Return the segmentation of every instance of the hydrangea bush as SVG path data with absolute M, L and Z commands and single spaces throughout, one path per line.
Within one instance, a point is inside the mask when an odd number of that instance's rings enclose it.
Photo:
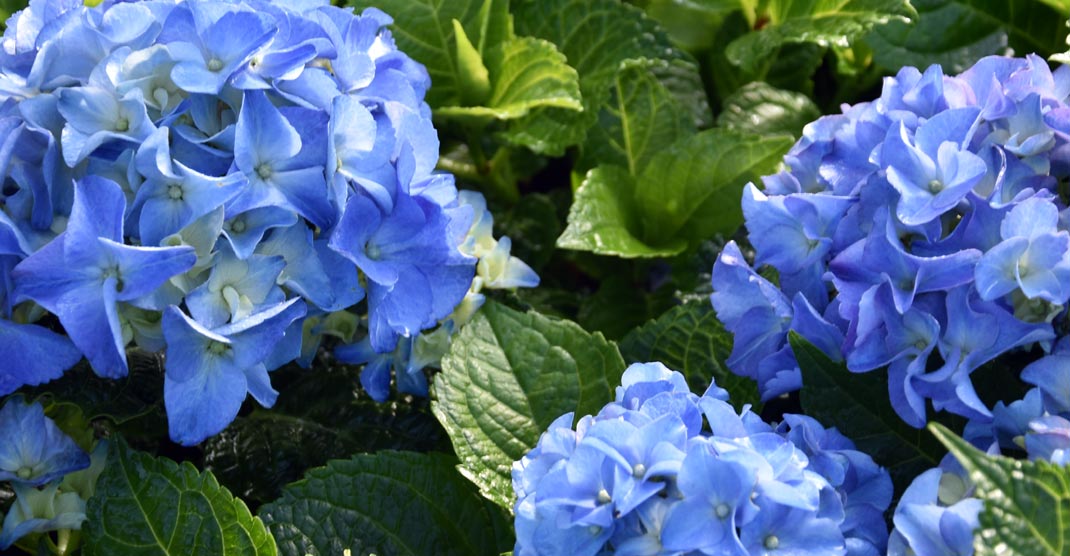
M 982 555 L 1063 556 L 1070 494 L 1070 338 L 1066 308 L 1070 299 L 1070 70 L 1064 68 L 1069 6 L 1046 0 L 1013 2 L 683 2 L 619 0 L 0 0 L 0 397 L 0 552 L 58 556 L 172 554 L 259 556 L 327 554 L 474 555 Z

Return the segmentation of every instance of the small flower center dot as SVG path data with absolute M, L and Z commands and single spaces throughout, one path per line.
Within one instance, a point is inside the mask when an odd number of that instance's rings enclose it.
M 256 166 L 256 171 L 260 178 L 265 179 L 270 178 L 273 173 L 273 168 L 268 163 L 264 163 Z
M 768 535 L 764 540 L 763 544 L 766 549 L 773 550 L 779 547 L 779 540 L 777 536 L 773 535 Z
M 938 193 L 944 189 L 944 184 L 940 180 L 934 179 L 927 184 L 929 191 L 935 194 Z
M 173 200 L 182 200 L 184 193 L 182 186 L 179 184 L 170 184 L 168 187 L 168 197 Z
M 217 72 L 223 69 L 224 65 L 220 59 L 214 57 L 208 61 L 207 65 L 207 69 L 213 72 Z
M 715 508 L 715 513 L 718 518 L 723 519 L 727 517 L 731 513 L 731 509 L 726 503 L 720 503 Z
M 129 130 L 129 119 L 121 117 L 115 122 L 114 130 L 118 132 L 124 132 Z
M 597 498 L 598 504 L 603 505 L 609 503 L 612 499 L 610 495 L 607 490 L 601 489 L 598 493 Z

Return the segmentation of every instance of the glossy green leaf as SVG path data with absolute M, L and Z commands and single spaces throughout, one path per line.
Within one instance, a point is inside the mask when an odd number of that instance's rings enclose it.
M 745 68 L 756 68 L 777 51 L 780 46 L 789 43 L 813 43 L 824 46 L 846 46 L 852 41 L 860 38 L 874 26 L 895 20 L 908 21 L 915 17 L 916 13 L 908 0 L 770 0 L 767 6 L 768 25 L 757 31 L 742 36 L 728 46 L 727 55 L 732 62 Z
M 276 544 L 260 519 L 251 515 L 245 504 L 219 485 L 211 473 L 199 471 L 189 462 L 181 464 L 132 450 L 118 437 L 112 439 L 106 466 L 87 505 L 88 520 L 84 526 L 86 556 L 186 556 L 192 554 L 273 556 L 277 553 Z
M 690 91 L 703 88 L 696 66 L 689 56 L 674 47 L 665 32 L 639 9 L 615 0 L 515 0 L 512 5 L 517 34 L 540 38 L 554 43 L 578 73 L 584 110 L 581 115 L 553 108 L 539 109 L 513 125 L 502 136 L 512 143 L 544 154 L 561 155 L 567 147 L 583 142 L 589 128 L 597 123 L 599 111 L 609 99 L 615 76 L 624 61 L 644 58 L 679 64 L 677 78 L 691 84 L 678 89 Z M 708 107 L 698 107 L 696 111 L 708 111 Z
M 593 414 L 614 397 L 614 390 L 624 369 L 624 362 L 615 345 L 607 341 L 598 333 L 590 334 L 573 322 L 551 318 L 532 312 L 522 313 L 488 301 L 477 316 L 454 337 L 450 351 L 442 360 L 442 372 L 435 376 L 433 411 L 448 432 L 460 461 L 460 472 L 478 486 L 484 496 L 504 507 L 511 508 L 513 503 L 510 470 L 513 463 L 531 450 L 551 422 L 566 413 Z
M 753 82 L 746 85 L 724 100 L 722 110 L 717 121 L 718 125 L 724 128 L 741 132 L 766 135 L 789 134 L 796 138 L 800 137 L 804 126 L 822 115 L 820 110 L 809 97 L 801 93 L 779 89 L 763 82 Z
M 458 54 L 458 42 L 469 42 L 476 54 L 485 58 L 488 51 L 511 38 L 512 28 L 507 0 L 404 0 L 349 0 L 348 4 L 360 10 L 369 7 L 376 7 L 388 13 L 394 20 L 391 29 L 399 49 L 426 67 L 434 85 L 427 93 L 426 100 L 432 107 L 447 106 L 461 106 L 465 104 L 461 80 L 471 80 L 470 76 L 461 76 L 474 65 L 472 60 L 463 63 Z M 466 41 L 459 41 L 454 32 L 454 19 L 458 22 L 465 32 Z
M 668 62 L 643 60 L 625 62 L 615 77 L 612 97 L 600 113 L 598 125 L 593 127 L 584 146 L 583 158 L 578 165 L 582 168 L 608 164 L 613 164 L 626 168 L 631 175 L 636 176 L 642 171 L 655 153 L 683 137 L 694 133 L 695 129 L 691 116 L 672 93 L 665 87 L 654 72 L 656 66 L 667 66 Z
M 855 442 L 857 449 L 870 455 L 878 463 L 887 468 L 899 493 L 919 474 L 938 464 L 945 450 L 926 432 L 907 425 L 895 412 L 890 403 L 886 375 L 882 370 L 865 373 L 851 373 L 842 362 L 834 361 L 792 330 L 789 335 L 791 347 L 802 373 L 803 385 L 800 395 L 804 413 L 829 427 L 836 427 Z
M 866 37 L 866 41 L 872 48 L 875 63 L 894 70 L 907 64 L 922 68 L 934 63 L 940 64 L 946 73 L 952 74 L 961 72 L 986 55 L 1004 55 L 1012 48 L 1019 56 L 1035 51 L 1043 56 L 1062 50 L 1067 32 L 1065 22 L 1067 15 L 1034 0 L 1019 2 L 1003 2 L 984 0 L 913 0 L 919 16 L 913 25 L 893 21 L 877 27 Z
M 510 40 L 490 49 L 485 56 L 489 75 L 488 90 L 479 104 L 467 103 L 462 106 L 443 106 L 434 112 L 437 117 L 479 122 L 485 122 L 493 119 L 508 120 L 523 117 L 535 108 L 550 107 L 576 112 L 583 110 L 581 101 L 577 74 L 552 43 L 527 36 Z
M 500 509 L 480 497 L 475 488 L 456 472 L 456 459 L 450 455 L 384 451 L 373 454 L 357 455 L 351 459 L 330 461 L 327 466 L 310 471 L 304 479 L 286 488 L 280 499 L 261 508 L 259 514 L 277 540 L 280 553 L 287 556 L 338 556 L 344 553 L 408 556 L 444 555 L 496 555 L 512 547 L 513 541 L 509 525 Z
M 712 381 L 729 392 L 731 401 L 737 408 L 747 404 L 757 407 L 761 405 L 756 383 L 751 379 L 733 374 L 724 363 L 732 349 L 732 334 L 724 329 L 708 301 L 689 302 L 675 307 L 659 317 L 633 330 L 620 341 L 620 351 L 628 363 L 659 361 L 672 369 L 683 372 L 695 393 L 703 393 Z
M 794 140 L 789 136 L 758 136 L 715 128 L 701 132 L 665 148 L 656 154 L 636 181 L 634 201 L 642 231 L 641 237 L 648 243 L 658 245 L 685 240 L 697 242 L 720 234 L 732 234 L 743 223 L 740 202 L 743 185 L 773 172 Z
M 635 181 L 624 168 L 617 166 L 601 166 L 590 171 L 577 191 L 569 212 L 566 229 L 556 242 L 559 248 L 594 252 L 599 254 L 630 258 L 637 257 L 662 257 L 675 255 L 684 251 L 688 245 L 683 241 L 670 241 L 663 245 L 653 246 L 639 239 L 639 217 L 633 204 Z
M 984 501 L 984 509 L 979 516 L 980 527 L 974 535 L 974 553 L 978 556 L 1062 556 L 1070 552 L 1070 468 L 1040 460 L 1032 462 L 985 454 L 938 423 L 930 423 L 929 429 L 949 450 L 967 471 L 976 488 L 975 496 Z

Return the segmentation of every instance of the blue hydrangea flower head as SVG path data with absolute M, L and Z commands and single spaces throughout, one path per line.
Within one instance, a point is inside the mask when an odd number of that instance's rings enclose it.
M 1051 70 L 1043 59 L 1032 56 L 1020 59 L 988 57 L 958 76 L 945 74 L 941 67 L 905 68 L 885 80 L 881 96 L 812 122 L 784 159 L 787 168 L 745 188 L 741 202 L 750 246 L 727 245 L 713 266 L 711 301 L 721 321 L 735 337 L 729 366 L 735 373 L 755 379 L 764 400 L 802 387 L 802 380 L 786 337 L 795 331 L 855 372 L 887 371 L 889 398 L 895 411 L 911 426 L 924 427 L 929 407 L 975 419 L 992 420 L 993 402 L 979 396 L 970 377 L 978 368 L 1024 352 L 1039 354 L 1021 377 L 1038 387 L 1045 400 L 1070 391 L 1056 370 L 1061 356 L 1053 351 L 1066 327 L 1065 305 L 1070 298 L 1070 221 L 1058 184 L 1070 177 L 1070 69 Z
M 0 350 L 0 394 L 56 378 L 83 356 L 102 377 L 121 377 L 127 373 L 126 349 L 163 351 L 174 363 L 168 372 L 168 399 L 173 438 L 189 444 L 219 431 L 248 392 L 268 406 L 274 394 L 265 373 L 290 361 L 308 365 L 320 346 L 324 331 L 305 334 L 305 319 L 346 313 L 333 321 L 365 321 L 374 355 L 360 359 L 372 368 L 366 385 L 384 399 L 392 385 L 389 361 L 394 358 L 398 389 L 424 396 L 428 388 L 421 367 L 438 361 L 434 356 L 395 357 L 436 326 L 445 339 L 471 317 L 486 288 L 533 287 L 539 280 L 531 268 L 510 254 L 511 241 L 493 238 L 490 215 L 478 194 L 460 194 L 451 175 L 436 171 L 440 143 L 424 98 L 431 81 L 426 69 L 399 50 L 387 29 L 392 18 L 373 7 L 360 13 L 322 1 L 107 0 L 94 7 L 70 0 L 35 0 L 7 21 L 0 58 L 0 177 L 6 185 L 0 219 Z M 241 338 L 259 333 L 280 340 L 270 353 L 248 350 L 216 383 L 189 369 L 207 355 L 186 354 L 173 341 L 242 346 Z M 59 320 L 63 333 L 44 327 L 49 313 Z
M 892 498 L 890 476 L 844 437 L 802 416 L 791 416 L 788 422 L 775 428 L 747 409 L 738 413 L 727 401 L 726 392 L 714 385 L 701 398 L 689 392 L 683 376 L 659 363 L 632 364 L 624 373 L 616 398 L 593 416 L 584 416 L 574 426 L 572 413 L 555 420 L 533 450 L 512 466 L 517 536 L 516 554 L 797 554 L 875 554 L 884 551 L 888 535 L 882 515 Z M 686 425 L 695 410 L 701 411 L 696 428 Z M 702 426 L 703 414 L 709 426 Z
M 68 473 L 89 467 L 89 457 L 71 438 L 58 429 L 53 421 L 45 416 L 42 406 L 38 403 L 26 403 L 19 395 L 9 399 L 0 410 L 0 430 L 4 431 L 7 439 L 0 448 L 0 481 L 8 481 L 33 487 L 37 487 L 56 480 Z

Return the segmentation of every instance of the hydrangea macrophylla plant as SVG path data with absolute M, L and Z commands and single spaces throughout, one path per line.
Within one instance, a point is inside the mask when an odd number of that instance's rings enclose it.
M 307 365 L 326 334 L 340 336 L 372 350 L 363 361 L 389 361 L 369 366 L 365 385 L 377 401 L 390 395 L 390 364 L 399 369 L 398 387 L 408 392 L 427 394 L 420 368 L 436 358 L 425 349 L 409 364 L 421 333 L 443 323 L 446 337 L 479 302 L 480 287 L 529 287 L 538 281 L 531 269 L 509 254 L 509 239 L 494 240 L 480 195 L 460 196 L 450 175 L 435 172 L 439 144 L 424 95 L 430 83 L 426 69 L 398 50 L 385 27 L 392 19 L 374 8 L 359 14 L 316 0 L 303 2 L 178 0 L 106 1 L 94 8 L 63 0 L 36 0 L 8 21 L 0 61 L 0 174 L 4 183 L 0 224 L 0 395 L 54 379 L 84 355 L 100 376 L 121 377 L 127 373 L 127 348 L 166 352 L 165 400 L 173 440 L 194 445 L 229 425 L 248 394 L 267 407 L 275 402 L 269 372 L 292 360 Z M 56 316 L 65 335 L 37 323 L 46 311 Z M 351 336 L 365 322 L 366 337 Z
M 787 415 L 780 425 L 770 425 L 746 408 L 738 413 L 727 401 L 728 393 L 714 384 L 700 397 L 690 391 L 683 376 L 659 363 L 634 364 L 625 371 L 614 400 L 594 416 L 582 416 L 573 427 L 573 413 L 557 418 L 532 451 L 513 465 L 513 486 L 516 493 L 516 555 L 583 554 L 653 555 L 658 554 L 883 554 L 889 536 L 882 514 L 893 498 L 890 476 L 838 432 L 801 415 Z
M 748 183 L 741 202 L 756 264 L 775 268 L 779 282 L 775 284 L 753 270 L 734 242 L 727 246 L 713 267 L 713 307 L 736 339 L 729 364 L 736 372 L 756 379 L 765 399 L 800 388 L 803 381 L 786 337 L 793 330 L 856 373 L 887 368 L 890 402 L 904 421 L 918 428 L 925 425 L 930 405 L 984 423 L 992 420 L 994 410 L 979 398 L 970 375 L 983 365 L 1011 352 L 1035 349 L 1042 357 L 1024 377 L 1045 392 L 1067 392 L 1062 376 L 1049 370 L 1064 357 L 1052 348 L 1065 332 L 1066 306 L 1070 296 L 1070 234 L 1058 185 L 1070 175 L 1070 70 L 1064 66 L 1053 73 L 1041 58 L 986 58 L 958 76 L 945 75 L 938 65 L 923 71 L 907 67 L 885 80 L 880 99 L 851 106 L 809 124 L 784 160 L 787 169 L 763 179 L 764 189 Z

